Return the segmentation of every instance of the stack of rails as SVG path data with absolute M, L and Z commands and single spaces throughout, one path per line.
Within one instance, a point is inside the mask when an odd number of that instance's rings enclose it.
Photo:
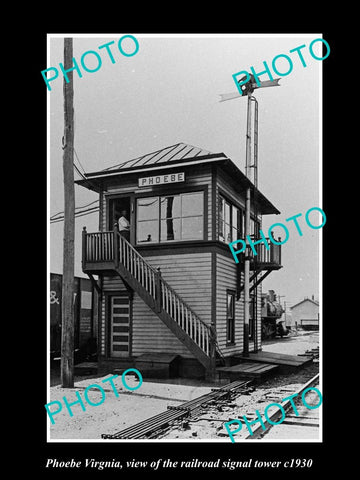
M 107 439 L 133 439 L 146 438 L 157 432 L 169 427 L 175 421 L 180 420 L 190 415 L 201 408 L 206 406 L 210 402 L 217 402 L 229 397 L 232 393 L 239 393 L 238 390 L 247 390 L 252 381 L 237 380 L 218 388 L 213 388 L 211 392 L 177 406 L 169 406 L 167 411 L 163 412 L 138 423 L 132 426 L 113 434 L 102 434 L 100 438 Z

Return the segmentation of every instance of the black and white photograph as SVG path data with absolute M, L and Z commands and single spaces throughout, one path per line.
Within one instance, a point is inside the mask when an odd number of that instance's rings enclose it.
M 323 203 L 323 91 L 324 67 L 333 54 L 331 40 L 322 33 L 143 33 L 132 32 L 117 33 L 47 33 L 46 38 L 46 62 L 40 74 L 46 94 L 47 160 L 47 250 L 46 405 L 46 444 L 101 444 L 102 455 L 119 447 L 106 461 L 95 454 L 81 460 L 81 467 L 91 469 L 208 469 L 244 472 L 247 468 L 310 471 L 315 460 L 309 455 L 290 455 L 285 459 L 237 456 L 243 446 L 265 444 L 280 449 L 282 444 L 313 445 L 324 442 L 323 342 L 327 321 L 324 314 L 323 269 L 323 240 L 330 217 Z M 174 460 L 159 453 L 166 444 L 194 448 L 200 444 L 213 448 L 206 458 L 188 456 Z M 129 464 L 120 456 L 123 447 L 160 449 L 151 464 Z M 45 470 L 75 466 L 75 460 L 49 454 Z M 223 458 L 216 454 L 216 445 L 225 453 Z

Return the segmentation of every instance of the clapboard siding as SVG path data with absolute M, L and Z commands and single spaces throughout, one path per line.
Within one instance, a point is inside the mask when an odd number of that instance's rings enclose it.
M 202 253 L 198 254 L 182 254 L 169 256 L 167 255 L 146 258 L 155 268 L 160 267 L 162 276 L 169 284 L 198 315 L 207 324 L 211 324 L 211 253 Z
M 236 291 L 236 265 L 233 259 L 217 254 L 216 259 L 216 328 L 219 347 L 225 357 L 242 351 L 243 335 L 243 299 L 241 296 L 240 300 L 235 302 L 235 345 L 226 345 L 226 314 L 227 310 L 226 305 L 226 296 L 227 290 Z
M 240 297 L 235 304 L 235 344 L 227 345 L 226 338 L 227 328 L 226 313 L 227 309 L 226 302 L 226 296 L 227 290 L 236 291 L 236 265 L 232 259 L 219 254 L 216 257 L 216 328 L 219 347 L 225 357 L 243 352 L 244 314 L 244 292 L 242 292 Z M 257 302 L 257 320 L 256 335 L 258 348 L 261 348 L 261 284 L 257 288 L 258 293 Z M 249 351 L 254 350 L 256 341 L 250 339 L 249 344 Z M 243 272 L 241 275 L 241 285 L 245 281 Z
M 169 256 L 167 255 L 144 258 L 155 267 L 160 267 L 162 276 L 204 322 L 210 324 L 211 318 L 211 253 L 187 254 Z M 135 295 L 133 305 L 133 354 L 137 355 L 151 351 L 175 353 L 188 358 L 193 357 L 190 353 L 177 338 L 149 308 L 138 295 Z
M 133 300 L 132 335 L 132 352 L 135 357 L 144 353 L 152 352 L 161 353 L 165 352 L 177 354 L 190 359 L 192 356 L 186 348 L 178 339 L 149 308 L 136 293 Z
M 120 276 L 116 274 L 112 275 L 114 276 L 104 276 L 103 279 L 103 285 L 104 291 L 108 292 L 111 291 L 126 291 L 126 288 Z

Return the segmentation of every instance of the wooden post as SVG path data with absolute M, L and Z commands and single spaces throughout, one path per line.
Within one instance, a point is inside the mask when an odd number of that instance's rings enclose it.
M 161 312 L 161 294 L 162 296 L 161 287 L 161 272 L 160 267 L 157 267 L 157 269 L 155 275 L 155 296 L 156 308 L 157 312 Z
M 64 227 L 63 250 L 63 274 L 62 297 L 62 331 L 61 354 L 61 382 L 63 387 L 71 389 L 74 385 L 74 304 L 74 240 L 75 206 L 73 161 L 74 141 L 74 130 L 73 125 L 74 121 L 73 100 L 73 78 L 72 71 L 68 72 L 69 83 L 64 80 L 63 88 L 64 96 L 64 129 L 63 152 L 64 197 Z M 64 66 L 65 70 L 69 70 L 72 66 L 73 58 L 73 53 L 72 38 L 64 38 Z
M 119 265 L 119 250 L 120 246 L 119 237 L 119 233 L 118 224 L 116 223 L 114 223 L 113 233 L 114 235 L 114 258 L 113 256 L 114 260 L 115 267 L 118 267 Z
M 216 328 L 214 323 L 211 323 L 209 333 L 209 350 L 210 364 L 208 369 L 206 372 L 205 378 L 209 381 L 214 381 L 216 378 Z
M 82 269 L 84 270 L 86 266 L 87 257 L 86 244 L 86 228 L 84 225 L 82 233 Z

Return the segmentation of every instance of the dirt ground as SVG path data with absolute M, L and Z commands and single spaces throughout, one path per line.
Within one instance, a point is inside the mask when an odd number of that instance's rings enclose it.
M 63 388 L 59 385 L 50 386 L 48 403 L 56 401 L 61 403 L 61 411 L 53 415 L 54 424 L 48 423 L 48 440 L 78 440 L 99 441 L 103 433 L 112 434 L 147 418 L 165 411 L 169 405 L 177 405 L 210 392 L 214 384 L 186 379 L 178 379 L 162 381 L 158 380 L 144 381 L 137 390 L 130 391 L 123 386 L 120 375 L 112 381 L 118 395 L 117 397 L 110 382 L 105 380 L 112 376 L 111 374 L 103 377 L 76 377 L 74 389 Z M 208 409 L 200 414 L 199 418 L 175 426 L 164 434 L 161 440 L 194 440 L 229 441 L 229 437 L 222 424 L 241 415 L 252 415 L 257 409 L 261 412 L 266 405 L 272 401 L 266 399 L 275 396 L 278 388 L 280 396 L 284 386 L 294 392 L 307 380 L 318 372 L 320 363 L 315 362 L 291 375 L 276 375 L 260 385 L 249 395 L 240 395 L 225 404 Z M 319 346 L 319 332 L 300 332 L 290 337 L 263 342 L 263 350 L 280 353 L 299 354 Z M 77 394 L 82 398 L 85 412 L 79 402 L 70 408 L 73 415 L 71 417 L 64 403 L 64 396 L 69 404 L 78 400 Z M 98 407 L 90 405 L 84 399 L 85 388 L 95 384 L 101 386 L 106 396 L 97 387 L 87 390 L 87 396 L 91 403 L 99 403 Z M 127 376 L 127 385 L 132 388 L 138 387 L 138 379 L 133 376 Z M 59 403 L 48 406 L 53 413 L 60 408 Z

